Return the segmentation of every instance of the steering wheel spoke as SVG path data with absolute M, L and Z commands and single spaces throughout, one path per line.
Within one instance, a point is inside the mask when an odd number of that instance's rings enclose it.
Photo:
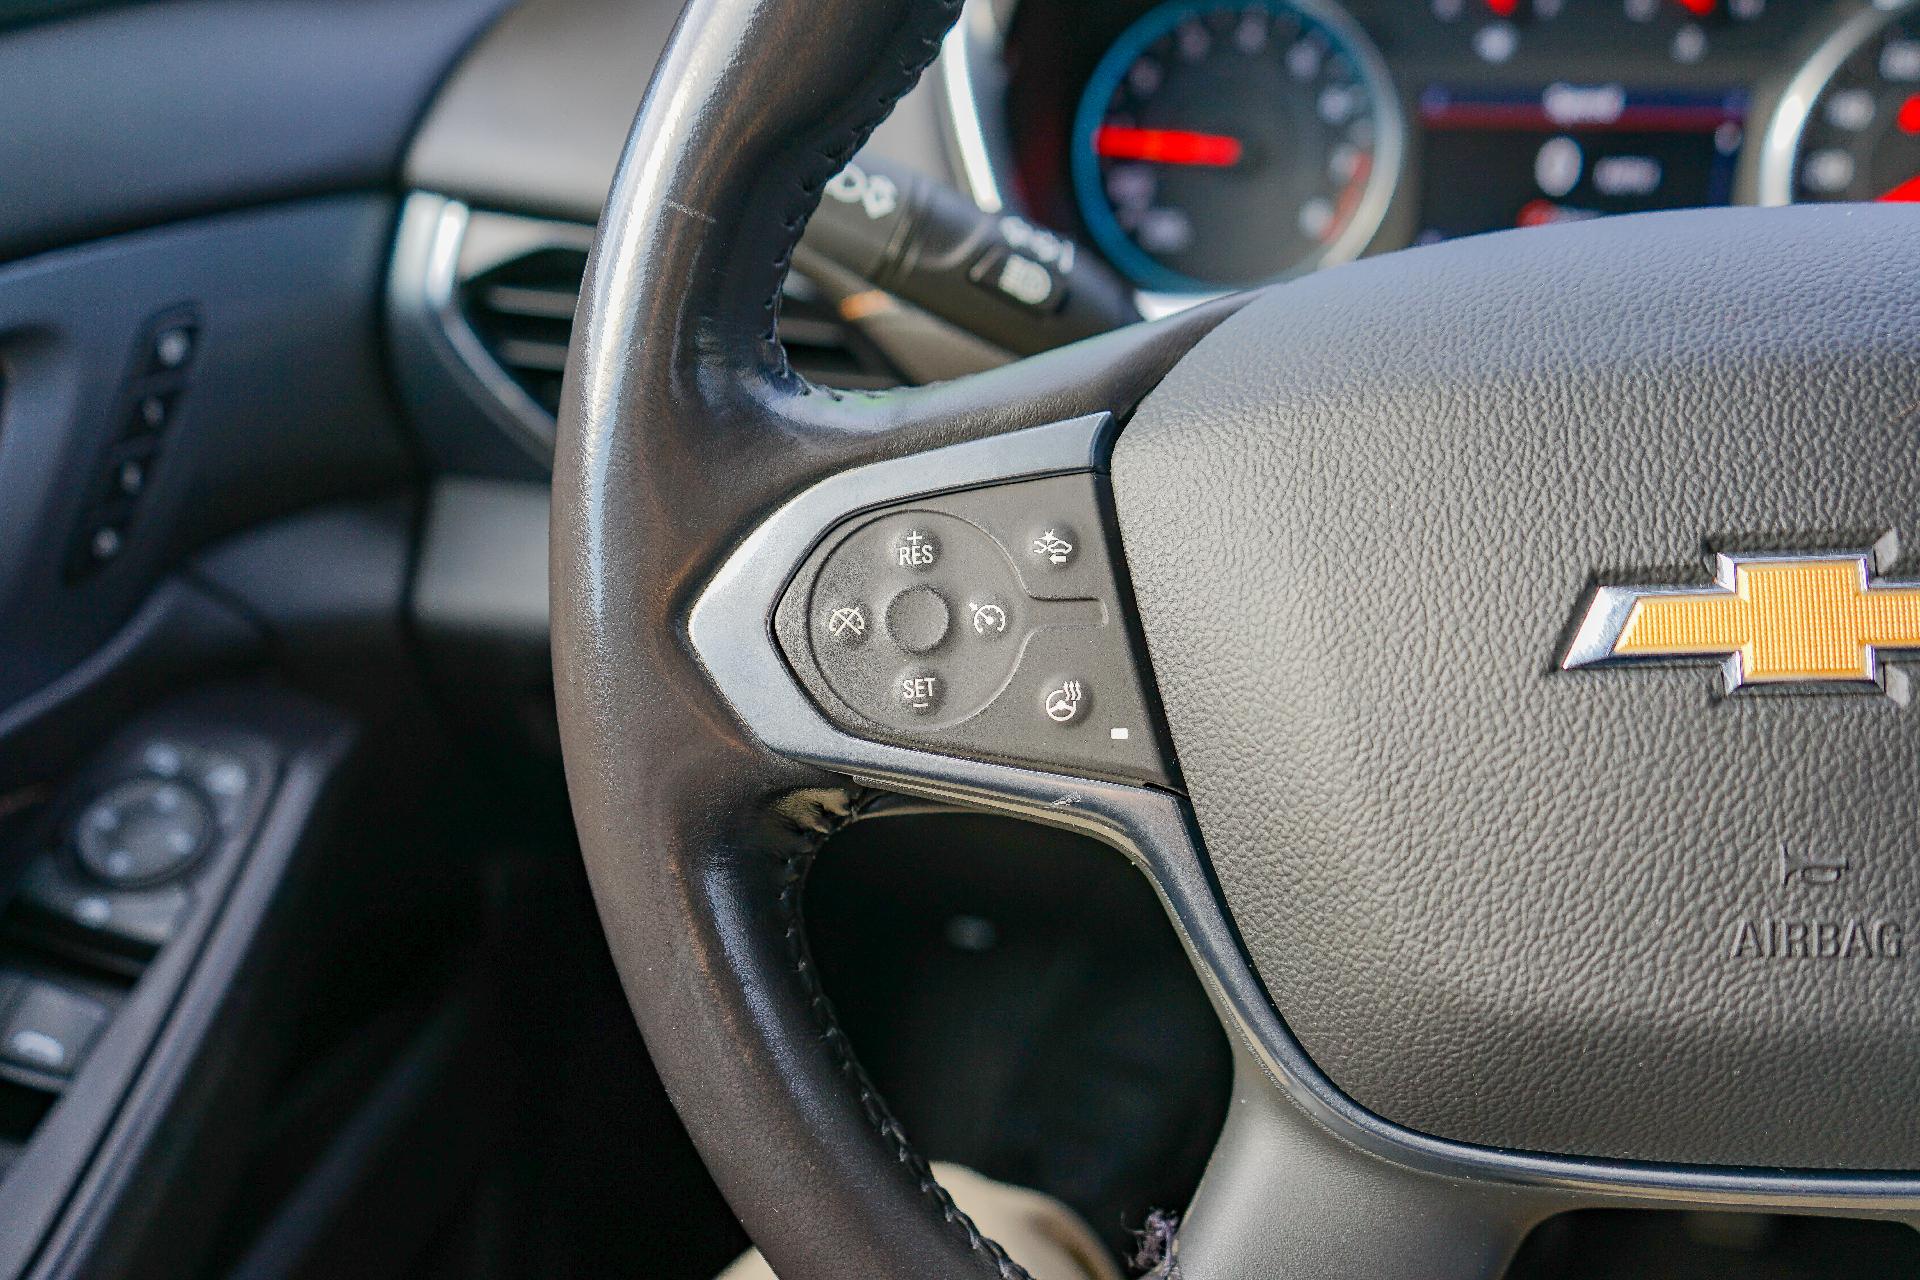
M 1312 1120 L 1272 1081 L 1252 1055 L 1244 1050 L 1237 1056 L 1235 1102 L 1203 1182 L 1177 1238 L 1174 1255 L 1181 1280 L 1227 1280 L 1255 1275 L 1293 1280 L 1497 1280 L 1530 1229 L 1549 1214 L 1577 1203 L 1563 1193 L 1436 1176 L 1366 1154 Z

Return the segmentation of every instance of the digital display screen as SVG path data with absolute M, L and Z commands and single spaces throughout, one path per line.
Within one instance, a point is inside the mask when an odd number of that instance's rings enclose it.
M 1620 213 L 1729 204 L 1748 106 L 1746 93 L 1635 92 L 1618 85 L 1556 84 L 1538 93 L 1427 88 L 1418 105 L 1424 135 L 1423 194 L 1418 239 L 1423 243 L 1506 228 L 1542 225 Z

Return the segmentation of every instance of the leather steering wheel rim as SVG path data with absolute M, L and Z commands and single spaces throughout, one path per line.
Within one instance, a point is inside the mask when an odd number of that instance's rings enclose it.
M 687 613 L 699 588 L 753 523 L 811 482 L 859 463 L 1137 402 L 1182 352 L 1232 308 L 1229 303 L 1022 363 L 1017 374 L 887 394 L 845 395 L 809 385 L 790 371 L 772 331 L 778 294 L 796 238 L 825 186 L 934 57 L 958 0 L 694 0 L 659 65 L 615 178 L 580 303 L 555 465 L 552 561 L 555 675 L 570 791 L 584 854 L 617 965 L 658 1071 L 717 1183 L 781 1277 L 1024 1275 L 952 1204 L 863 1074 L 815 978 L 800 920 L 800 892 L 816 849 L 866 802 L 849 779 L 798 765 L 769 751 L 740 726 L 687 646 Z

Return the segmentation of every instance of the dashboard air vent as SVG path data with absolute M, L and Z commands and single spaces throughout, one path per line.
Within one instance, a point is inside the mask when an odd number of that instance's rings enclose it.
M 464 316 L 492 357 L 532 399 L 550 414 L 557 413 L 561 380 L 587 254 L 582 248 L 543 246 L 493 266 L 463 283 L 461 297 Z M 900 385 L 901 377 L 870 342 L 846 324 L 805 278 L 791 280 L 781 307 L 780 332 L 795 370 L 814 382 L 843 389 L 866 389 Z

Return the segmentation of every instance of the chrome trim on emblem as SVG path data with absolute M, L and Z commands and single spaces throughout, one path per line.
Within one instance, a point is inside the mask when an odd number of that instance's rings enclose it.
M 1615 661 L 1614 650 L 1631 614 L 1632 608 L 1640 593 L 1630 588 L 1603 586 L 1594 589 L 1581 623 L 1560 664 L 1563 670 Z
M 1885 665 L 1884 653 L 1912 653 L 1919 645 L 1867 643 L 1865 647 L 1866 675 L 1858 679 L 1804 679 L 1788 677 L 1750 681 L 1742 649 L 1710 654 L 1655 653 L 1622 655 L 1618 651 L 1637 605 L 1640 601 L 1727 597 L 1739 591 L 1741 570 L 1754 566 L 1857 562 L 1860 592 L 1917 590 L 1920 581 L 1875 579 L 1873 575 L 1890 567 L 1898 559 L 1898 535 L 1890 531 L 1866 551 L 1849 551 L 1748 554 L 1715 553 L 1712 584 L 1705 586 L 1598 586 L 1592 590 L 1578 626 L 1558 666 L 1562 669 L 1717 663 L 1722 671 L 1722 692 L 1768 691 L 1883 692 L 1905 706 L 1908 690 L 1906 677 Z

